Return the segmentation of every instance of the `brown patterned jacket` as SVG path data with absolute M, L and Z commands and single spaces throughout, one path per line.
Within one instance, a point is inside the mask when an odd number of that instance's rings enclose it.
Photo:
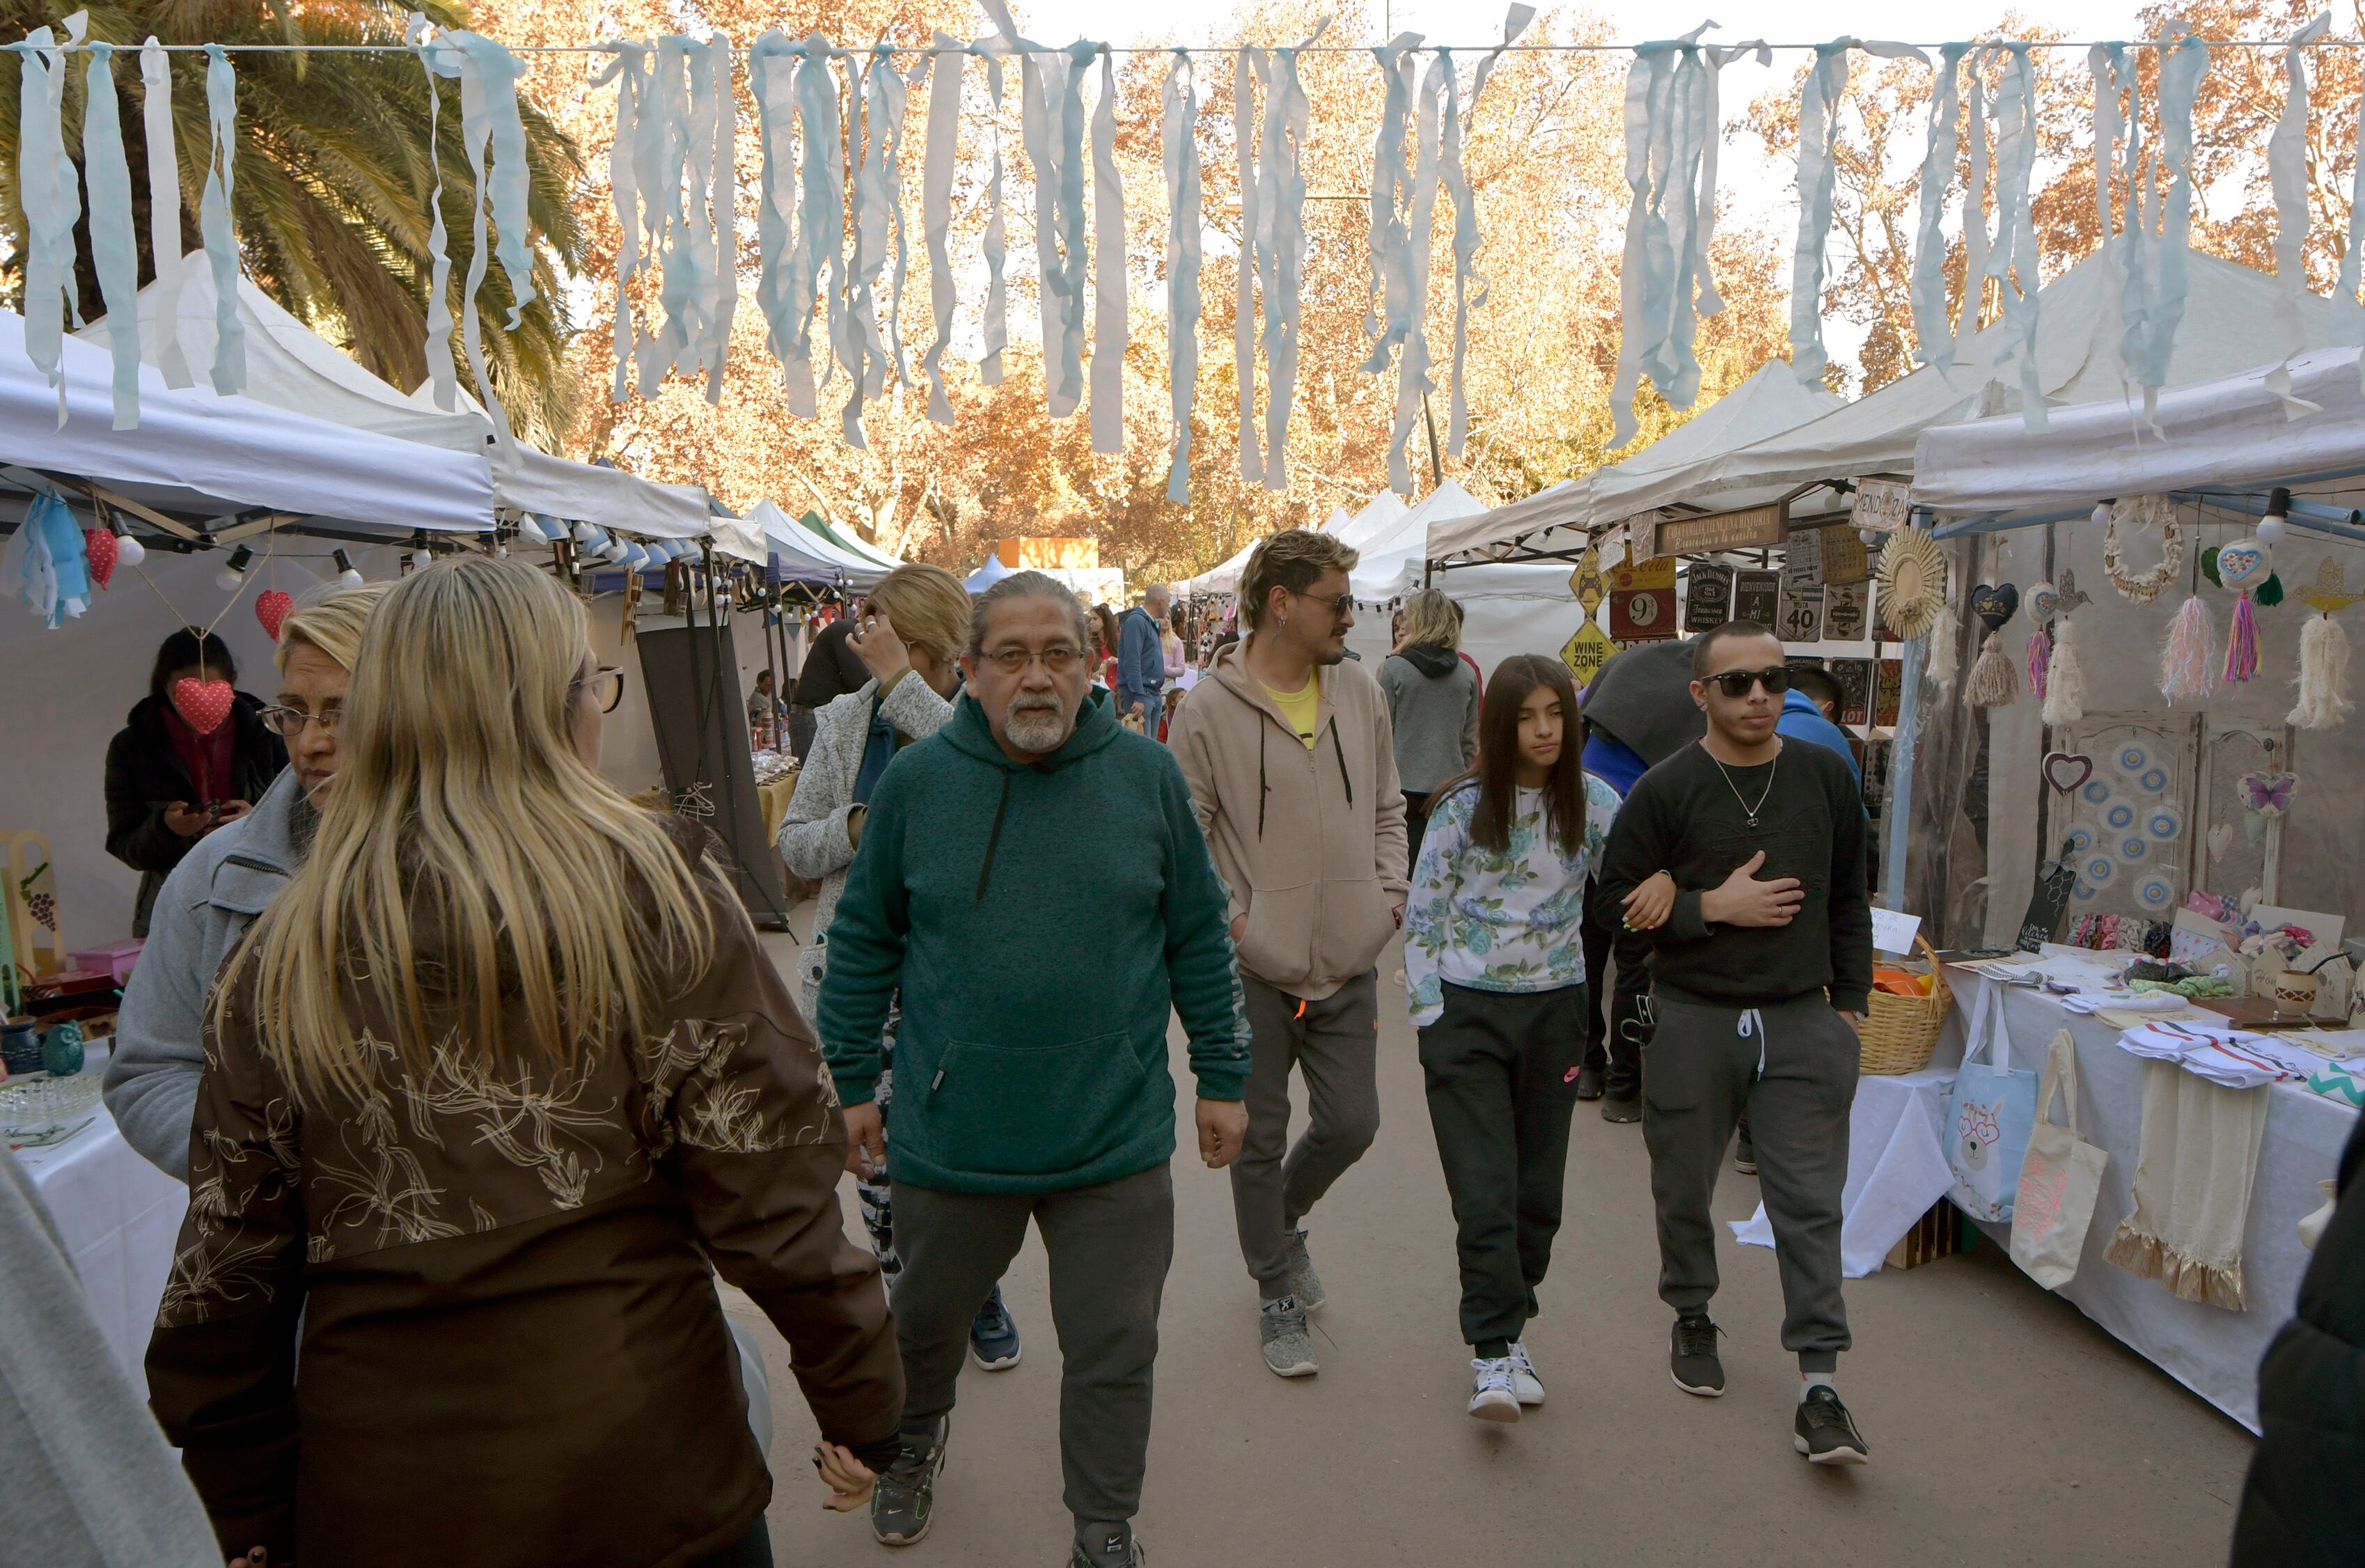
M 877 1261 L 846 1238 L 835 1188 L 846 1150 L 838 1099 L 813 1037 L 733 892 L 703 864 L 696 875 L 716 926 L 711 964 L 675 995 L 655 1036 L 601 1041 L 575 1069 L 495 1060 L 457 1031 L 409 1060 L 363 993 L 347 996 L 376 1065 L 364 1098 L 305 1105 L 254 1044 L 251 969 L 224 976 L 234 995 L 221 1036 L 208 1027 L 191 1145 L 191 1205 L 147 1361 L 152 1406 L 208 1507 L 227 1555 L 263 1544 L 275 1568 L 414 1568 L 418 1564 L 676 1568 L 729 1546 L 767 1506 L 772 1483 L 738 1404 L 736 1363 L 711 1273 L 745 1289 L 780 1329 L 823 1434 L 879 1464 L 891 1456 L 904 1391 Z

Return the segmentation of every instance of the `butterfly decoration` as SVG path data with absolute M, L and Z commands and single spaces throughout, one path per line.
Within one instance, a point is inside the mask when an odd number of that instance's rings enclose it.
M 2237 793 L 2245 813 L 2245 827 L 2249 843 L 2259 843 L 2270 823 L 2288 813 L 2300 782 L 2296 775 L 2289 771 L 2264 770 L 2243 774 L 2237 782 Z

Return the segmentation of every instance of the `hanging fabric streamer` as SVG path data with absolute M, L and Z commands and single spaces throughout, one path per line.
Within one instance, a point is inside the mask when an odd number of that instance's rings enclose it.
M 1286 440 L 1299 354 L 1306 241 L 1305 205 L 1306 187 L 1302 163 L 1310 129 L 1310 106 L 1297 67 L 1299 50 L 1316 42 L 1329 25 L 1326 17 L 1299 45 L 1275 49 L 1263 61 L 1266 108 L 1260 155 L 1257 237 L 1261 284 L 1266 304 L 1262 341 L 1267 381 L 1264 487 L 1271 492 L 1286 489 Z M 1424 238 L 1423 294 L 1426 286 L 1426 241 Z
M 1113 454 L 1123 452 L 1123 359 L 1128 338 L 1128 293 L 1126 272 L 1125 209 L 1122 187 L 1115 155 L 1116 92 L 1110 52 L 1104 44 L 1100 50 L 1100 97 L 1092 119 L 1093 176 L 1094 323 L 1090 386 L 1092 448 L 1097 453 Z
M 621 41 L 605 46 L 614 58 L 592 81 L 595 87 L 613 80 L 619 84 L 614 128 L 608 161 L 612 208 L 619 227 L 612 349 L 614 361 L 611 400 L 622 404 L 629 394 L 628 372 L 635 354 L 635 327 L 629 286 L 644 267 L 635 154 L 639 140 L 643 97 L 648 82 L 646 46 Z M 452 322 L 443 301 L 448 290 L 449 264 L 441 205 L 442 182 L 439 148 L 431 247 L 436 274 L 429 307 L 430 350 L 428 361 L 438 407 L 452 408 L 448 345 L 440 357 L 434 348 L 439 335 L 447 345 Z M 431 97 L 431 132 L 435 125 L 435 106 Z
M 1251 483 L 1262 478 L 1263 467 L 1254 415 L 1256 330 L 1255 321 L 1256 232 L 1258 229 L 1254 81 L 1260 69 L 1261 51 L 1244 47 L 1236 53 L 1233 90 L 1234 128 L 1240 212 L 1240 225 L 1237 265 L 1235 357 L 1240 479 Z M 1399 461 L 1391 457 L 1392 476 Z M 1408 477 L 1400 488 L 1408 488 Z
M 1377 342 L 1362 370 L 1384 375 L 1413 323 L 1414 310 L 1409 276 L 1410 243 L 1407 217 L 1413 196 L 1413 177 L 1408 148 L 1408 116 L 1420 64 L 1415 55 L 1422 35 L 1407 31 L 1372 50 L 1380 66 L 1384 86 L 1382 113 L 1374 142 L 1369 201 L 1368 241 L 1372 274 L 1363 331 Z
M 1990 167 L 1987 131 L 1987 103 L 1984 80 L 1978 69 L 1979 55 L 1974 52 L 1963 95 L 1965 125 L 1968 143 L 1967 170 L 1962 212 L 1962 226 L 1965 252 L 1964 293 L 1956 321 L 1953 358 L 1955 365 L 1983 375 L 1985 368 L 1973 364 L 1971 348 L 1982 323 L 1990 242 L 1987 209 Z
M 1996 128 L 1996 243 L 1986 270 L 1998 282 L 2008 346 L 1995 366 L 2017 365 L 2024 429 L 2038 432 L 2049 428 L 2037 363 L 2039 271 L 2038 238 L 2031 206 L 2036 143 L 2034 78 L 2027 44 L 2012 42 L 1990 52 L 2004 62 L 1994 103 Z
M 842 414 L 843 435 L 848 444 L 862 450 L 868 443 L 860 420 L 864 405 L 883 395 L 890 376 L 902 369 L 891 357 L 878 318 L 878 287 L 887 262 L 891 217 L 900 206 L 898 151 L 905 106 L 905 82 L 893 67 L 891 49 L 875 47 L 862 81 L 862 120 L 848 147 L 859 150 L 853 217 L 856 247 L 841 359 L 854 383 Z
M 1002 356 L 1006 347 L 1006 227 L 1003 205 L 1003 168 L 1001 118 L 1003 87 L 1002 61 L 998 52 L 985 53 L 989 91 L 992 153 L 986 197 L 988 217 L 983 241 L 983 252 L 988 274 L 988 289 L 982 329 L 981 381 L 988 386 L 1000 385 L 1003 372 Z M 1007 39 L 996 39 L 996 48 L 1006 50 Z
M 2347 674 L 2351 652 L 2348 635 L 2329 611 L 2310 618 L 2303 625 L 2300 641 L 2297 678 L 2298 700 L 2285 721 L 2297 728 L 2329 729 L 2348 718 L 2355 709 L 2348 694 Z
M 2273 318 L 2283 360 L 2264 378 L 2267 390 L 2278 398 L 2287 419 L 2294 420 L 2323 411 L 2321 405 L 2293 395 L 2290 361 L 2307 346 L 2300 300 L 2306 290 L 2304 251 L 2310 223 L 2305 145 L 2309 104 L 2309 79 L 2303 50 L 2329 33 L 2329 12 L 2321 13 L 2292 35 L 2282 50 L 2287 98 L 2269 140 L 2268 163 L 2276 213 L 2275 254 L 2277 291 Z
M 1804 385 L 1820 386 L 1829 363 L 1821 334 L 1825 245 L 1833 217 L 1838 110 L 1847 82 L 1850 39 L 1844 38 L 1816 47 L 1816 59 L 1805 75 L 1799 100 L 1798 183 L 1800 203 L 1799 229 L 1794 247 L 1789 335 L 1793 371 Z
M 19 154 L 18 193 L 26 221 L 24 335 L 28 357 L 58 394 L 60 427 L 65 422 L 66 407 L 62 362 L 62 342 L 70 311 L 75 327 L 81 324 L 74 276 L 74 228 L 81 212 L 76 174 L 62 147 L 62 102 L 66 67 L 65 54 L 45 26 L 11 47 L 20 56 Z M 72 42 L 80 43 L 83 13 L 66 21 Z
M 456 375 L 451 353 L 450 269 L 447 231 L 443 208 L 443 185 L 440 127 L 441 92 L 434 67 L 423 47 L 430 31 L 425 17 L 412 13 L 405 40 L 418 51 L 426 84 L 430 118 L 429 150 L 433 180 L 430 201 L 429 251 L 431 273 L 425 315 L 425 359 L 432 396 L 436 406 L 448 412 L 456 410 Z M 629 334 L 629 316 L 624 314 L 620 285 L 620 329 Z M 622 349 L 614 400 L 622 401 Z M 627 226 L 623 243 L 628 252 L 633 236 Z M 628 271 L 620 254 L 619 277 Z M 620 128 L 626 124 L 620 108 Z M 625 140 L 620 129 L 618 146 Z
M 1468 419 L 1465 381 L 1468 314 L 1473 306 L 1483 307 L 1488 297 L 1488 281 L 1474 269 L 1474 257 L 1481 242 L 1474 198 L 1463 161 L 1463 127 L 1459 115 L 1445 129 L 1441 139 L 1442 177 L 1456 208 L 1453 246 L 1455 306 L 1450 389 L 1448 453 L 1459 458 L 1465 450 Z M 1475 126 L 1478 103 L 1486 83 L 1502 54 L 1528 27 L 1536 13 L 1533 6 L 1518 3 L 1508 9 L 1503 43 L 1482 56 L 1474 73 L 1468 109 L 1470 125 Z
M 699 295 L 696 252 L 690 241 L 683 195 L 691 136 L 688 56 L 696 40 L 669 35 L 654 45 L 651 73 L 637 117 L 634 182 L 644 203 L 644 266 L 656 272 L 658 314 L 643 330 L 636 346 L 636 375 L 641 397 L 657 397 L 664 376 L 682 362 L 691 340 L 689 317 Z
M 1910 301 L 1916 331 L 1916 357 L 1922 364 L 1934 365 L 1952 381 L 1954 331 L 1948 320 L 1945 268 L 1947 242 L 1941 230 L 1946 194 L 1953 182 L 1957 161 L 1960 64 L 1973 46 L 1964 41 L 1941 45 L 1928 114 L 1926 151 L 1920 175 L 1918 225 L 1910 281 Z M 1967 286 L 1962 308 L 1967 313 L 1976 313 L 1974 292 Z
M 1175 433 L 1166 495 L 1170 503 L 1188 502 L 1191 425 L 1198 357 L 1197 330 L 1202 309 L 1199 278 L 1202 254 L 1201 163 L 1194 140 L 1199 105 L 1189 52 L 1177 48 L 1164 84 L 1161 148 L 1170 217 L 1167 252 L 1169 347 L 1171 399 Z
M 494 391 L 484 353 L 477 300 L 493 255 L 488 225 L 499 223 L 499 254 L 514 301 L 507 327 L 516 329 L 521 307 L 536 297 L 531 280 L 531 254 L 525 240 L 527 173 L 516 94 L 520 64 L 506 48 L 472 32 L 442 33 L 426 48 L 425 57 L 438 75 L 457 79 L 460 86 L 463 137 L 474 183 L 472 254 L 463 290 L 461 323 L 463 349 L 483 406 L 493 425 L 501 461 L 514 460 L 514 437 L 503 406 Z
M 1033 169 L 1036 189 L 1035 223 L 1038 279 L 1038 311 L 1047 410 L 1054 420 L 1072 413 L 1081 400 L 1081 357 L 1077 377 L 1069 376 L 1070 266 L 1073 258 L 1060 246 L 1067 218 L 1064 118 L 1069 59 L 1064 52 L 1045 50 L 1017 36 L 1014 26 L 996 14 L 1020 51 L 1021 136 Z
M 229 395 L 242 391 L 247 382 L 243 323 L 237 310 L 238 259 L 231 212 L 236 139 L 236 81 L 234 72 L 219 44 L 207 44 L 207 94 L 210 140 L 207 174 L 200 198 L 200 232 L 216 291 L 217 344 L 210 379 L 218 394 Z
M 142 45 L 140 58 L 143 92 L 142 112 L 150 201 L 149 230 L 157 288 L 154 329 L 160 336 L 157 364 L 168 387 L 184 388 L 195 385 L 179 336 L 179 304 L 182 286 L 181 182 L 172 104 L 172 81 L 168 53 L 152 35 Z
M 794 326 L 788 352 L 782 356 L 783 380 L 791 414 L 803 418 L 817 417 L 817 386 L 813 368 L 813 326 L 818 299 L 827 340 L 835 342 L 844 308 L 844 144 L 838 110 L 838 91 L 830 65 L 839 52 L 817 31 L 790 49 L 800 60 L 793 92 L 801 154 L 799 174 L 800 207 L 795 239 L 790 247 L 785 307 Z M 835 270 L 836 277 L 824 285 L 824 267 Z
M 2116 309 L 2124 319 L 2130 285 L 2141 295 L 2142 280 L 2129 275 L 2141 223 L 2138 175 L 2142 135 L 2138 83 L 2125 45 L 2108 41 L 2090 46 L 2088 60 L 2094 90 L 2094 135 L 2093 171 L 2095 225 L 2098 246 L 2104 258 L 2105 310 Z M 2124 225 L 2114 223 L 2112 196 L 2114 155 L 2121 155 L 2127 206 Z M 2105 338 L 2104 342 L 2124 378 L 2123 345 Z
M 2199 35 L 2189 32 L 2170 42 L 2170 30 L 2185 24 L 2172 17 L 2159 34 L 2157 98 L 2161 170 L 2171 177 L 2168 190 L 2149 205 L 2138 228 L 2139 242 L 2133 263 L 2140 264 L 2142 287 L 2127 286 L 2122 298 L 2123 359 L 2128 375 L 2143 390 L 2146 420 L 2156 431 L 2158 394 L 2164 384 L 2188 293 L 2187 260 L 2193 192 L 2191 163 L 2193 111 L 2200 84 L 2208 68 L 2208 48 Z M 2157 230 L 2150 215 L 2157 210 Z
M 777 360 L 785 362 L 793 349 L 793 321 L 789 306 L 795 207 L 794 75 L 797 46 L 776 28 L 761 33 L 748 51 L 746 72 L 751 97 L 757 106 L 761 160 L 758 174 L 757 308 L 766 321 L 766 344 Z
M 1391 488 L 1408 498 L 1413 492 L 1407 451 L 1424 395 L 1435 389 L 1428 373 L 1431 360 L 1425 322 L 1431 266 L 1431 243 L 1441 146 L 1440 100 L 1452 72 L 1449 57 L 1440 52 L 1425 72 L 1416 95 L 1414 193 L 1408 221 L 1409 249 L 1407 275 L 1416 309 L 1398 358 L 1398 382 L 1388 460 Z
M 930 298 L 936 340 L 922 358 L 922 370 L 930 382 L 928 417 L 934 423 L 951 424 L 955 419 L 947 391 L 942 361 L 948 343 L 956 297 L 948 249 L 951 193 L 957 159 L 961 91 L 967 53 L 958 40 L 940 30 L 934 33 L 925 131 L 925 165 L 923 172 L 923 231 L 930 263 Z
M 707 91 L 713 106 L 712 177 L 707 193 L 715 258 L 705 319 L 706 332 L 701 356 L 708 377 L 707 397 L 710 404 L 719 405 L 738 296 L 738 252 L 735 224 L 736 174 L 736 94 L 734 73 L 734 50 L 729 36 L 717 30 L 709 42 Z
M 139 428 L 139 373 L 141 360 L 138 300 L 138 257 L 131 188 L 112 68 L 113 45 L 102 41 L 92 43 L 85 75 L 85 107 L 83 146 L 92 253 L 106 308 L 112 361 L 113 428 L 118 431 Z

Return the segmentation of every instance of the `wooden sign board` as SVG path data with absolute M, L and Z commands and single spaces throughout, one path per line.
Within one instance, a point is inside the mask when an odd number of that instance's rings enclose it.
M 1687 571 L 1683 623 L 1685 631 L 1695 633 L 1709 631 L 1732 618 L 1733 609 L 1734 573 L 1732 569 L 1710 563 L 1695 563 Z
M 1761 506 L 1689 517 L 1662 518 L 1653 524 L 1652 552 L 1654 556 L 1703 554 L 1738 548 L 1783 544 L 1787 531 L 1787 506 L 1778 502 Z
M 1775 626 L 1779 615 L 1780 580 L 1777 573 L 1743 571 L 1737 575 L 1734 585 L 1732 619 L 1751 621 L 1768 627 Z
M 1908 480 L 1892 478 L 1865 478 L 1857 481 L 1851 527 L 1880 532 L 1894 532 L 1905 528 L 1910 514 Z

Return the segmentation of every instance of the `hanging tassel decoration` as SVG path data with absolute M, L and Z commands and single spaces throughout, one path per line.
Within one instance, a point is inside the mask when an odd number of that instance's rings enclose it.
M 2180 700 L 2200 700 L 2211 695 L 2215 684 L 2214 633 L 2205 602 L 2196 594 L 2188 598 L 2173 620 L 2163 654 L 2160 687 L 2164 700 L 2171 703 Z
M 2010 705 L 2017 700 L 2020 685 L 2013 663 L 2002 646 L 2000 631 L 1989 631 L 1965 685 L 1964 700 L 1972 707 L 1992 708 Z
M 2050 660 L 2041 692 L 2043 700 L 2042 719 L 2046 725 L 2057 726 L 2076 722 L 2085 716 L 2085 687 L 2069 618 L 2064 614 L 2057 620 L 2053 631 Z
M 2297 704 L 2287 716 L 2286 722 L 2302 729 L 2328 729 L 2348 719 L 2355 710 L 2348 691 L 2348 667 L 2351 650 L 2347 633 L 2330 613 L 2314 616 L 2303 624 L 2300 641 Z
M 2257 628 L 2252 595 L 2246 591 L 2238 594 L 2227 644 L 2223 678 L 2227 684 L 2246 683 L 2255 678 L 2258 669 Z
M 113 45 L 96 40 L 89 46 L 83 143 L 93 259 L 106 308 L 112 362 L 113 429 L 123 431 L 139 427 L 139 375 L 141 360 L 137 277 L 138 258 L 130 183 L 113 73 Z
M 2054 652 L 2054 644 L 2045 627 L 2039 624 L 2031 633 L 2025 648 L 2025 664 L 2029 691 L 2041 701 L 2047 694 L 2047 674 Z
M 1960 621 L 1952 598 L 1942 599 L 1935 622 L 1929 634 L 1925 677 L 1943 689 L 1951 687 L 1959 673 Z
M 1164 85 L 1161 150 L 1170 215 L 1167 252 L 1170 396 L 1175 434 L 1166 496 L 1170 502 L 1185 505 L 1189 498 L 1191 422 L 1198 360 L 1197 330 L 1203 305 L 1200 287 L 1202 202 L 1200 161 L 1194 140 L 1199 104 L 1189 51 L 1177 48 Z

